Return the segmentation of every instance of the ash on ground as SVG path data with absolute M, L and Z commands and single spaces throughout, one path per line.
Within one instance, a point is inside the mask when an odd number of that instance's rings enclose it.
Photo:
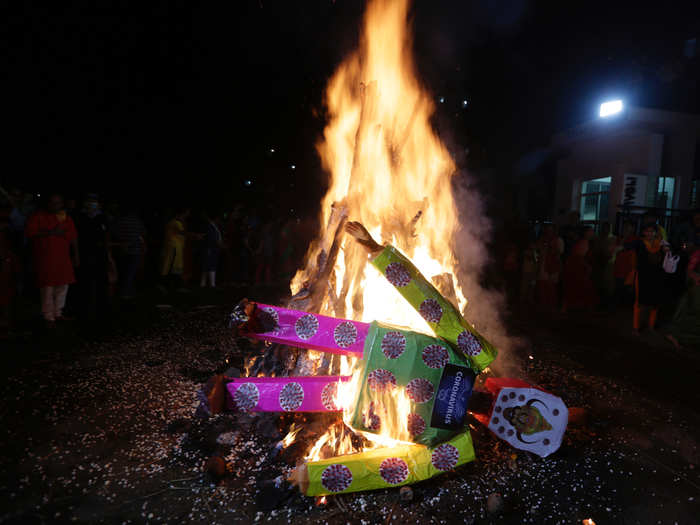
M 160 309 L 151 315 L 147 328 L 90 342 L 57 336 L 40 352 L 33 338 L 14 344 L 13 351 L 27 353 L 7 371 L 2 404 L 1 523 L 99 522 L 104 523 L 418 523 L 579 523 L 587 517 L 598 523 L 693 523 L 700 511 L 700 472 L 697 443 L 700 426 L 697 380 L 700 364 L 697 353 L 678 352 L 651 337 L 637 339 L 620 332 L 609 319 L 560 319 L 544 327 L 524 318 L 511 326 L 530 342 L 516 358 L 525 378 L 561 396 L 568 406 L 585 408 L 584 421 L 568 430 L 560 451 L 544 459 L 511 448 L 477 425 L 471 430 L 478 459 L 455 471 L 412 486 L 409 497 L 399 489 L 331 496 L 324 503 L 301 495 L 283 481 L 330 416 L 258 414 L 223 414 L 207 419 L 195 417 L 197 388 L 217 369 L 240 366 L 258 348 L 235 341 L 224 323 L 228 306 L 201 309 Z M 296 443 L 281 451 L 276 446 L 292 422 L 303 427 Z

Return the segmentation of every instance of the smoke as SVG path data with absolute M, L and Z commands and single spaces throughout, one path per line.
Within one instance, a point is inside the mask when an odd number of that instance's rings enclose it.
M 525 340 L 509 335 L 504 322 L 504 315 L 507 311 L 507 304 L 502 291 L 485 288 L 482 283 L 482 277 L 488 265 L 495 263 L 489 253 L 488 246 L 492 233 L 492 224 L 485 211 L 484 199 L 476 188 L 471 177 L 465 172 L 458 172 L 453 185 L 453 194 L 460 216 L 460 225 L 452 241 L 452 248 L 458 263 L 458 273 L 456 277 L 467 299 L 468 303 L 463 315 L 498 350 L 498 356 L 490 368 L 498 375 L 521 375 L 521 367 L 515 350 L 525 345 Z

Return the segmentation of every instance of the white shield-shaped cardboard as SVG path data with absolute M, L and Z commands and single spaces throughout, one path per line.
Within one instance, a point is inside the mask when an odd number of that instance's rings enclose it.
M 504 388 L 499 391 L 488 427 L 494 434 L 516 448 L 534 453 L 542 457 L 546 457 L 556 451 L 560 446 L 568 421 L 568 409 L 561 399 L 553 395 L 534 388 Z M 542 430 L 527 434 L 523 434 L 506 419 L 506 409 L 517 407 L 536 408 L 552 429 Z

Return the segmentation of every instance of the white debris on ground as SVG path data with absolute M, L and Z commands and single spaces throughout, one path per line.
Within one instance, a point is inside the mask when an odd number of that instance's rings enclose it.
M 603 415 L 569 431 L 561 450 L 546 460 L 514 450 L 477 425 L 472 431 L 478 460 L 450 473 L 413 486 L 411 498 L 400 499 L 398 489 L 329 497 L 324 507 L 294 491 L 264 491 L 263 484 L 287 473 L 295 466 L 269 454 L 278 441 L 268 415 L 222 414 L 204 421 L 193 417 L 198 402 L 195 392 L 236 345 L 222 321 L 224 310 L 198 310 L 187 312 L 170 309 L 160 311 L 161 321 L 140 337 L 115 337 L 12 373 L 2 387 L 4 428 L 0 440 L 3 449 L 0 522 L 14 522 L 63 520 L 83 522 L 304 523 L 435 523 L 496 521 L 526 523 L 574 523 L 590 517 L 599 522 L 614 522 L 625 510 L 625 502 L 635 495 L 643 499 L 654 497 L 654 490 L 634 481 L 668 473 L 638 450 L 640 432 L 623 427 L 610 431 L 614 413 L 606 413 L 599 407 L 618 404 L 649 425 L 655 425 L 648 402 L 629 403 L 641 394 L 629 387 L 539 358 L 527 360 L 527 373 L 542 386 L 562 395 L 568 405 L 597 410 Z M 218 481 L 203 474 L 203 464 L 215 453 L 228 463 L 228 475 Z M 698 496 L 681 478 L 690 474 L 679 466 L 674 491 L 685 503 Z M 502 494 L 502 504 L 491 516 L 486 506 L 490 494 Z M 675 428 L 682 432 L 686 423 L 680 421 Z M 536 347 L 529 354 L 539 356 Z

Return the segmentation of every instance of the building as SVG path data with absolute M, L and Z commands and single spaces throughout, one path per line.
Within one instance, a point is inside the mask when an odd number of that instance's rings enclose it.
M 654 212 L 667 227 L 680 219 L 685 211 L 698 207 L 700 168 L 700 116 L 690 114 L 637 107 L 630 107 L 615 115 L 593 121 L 554 136 L 550 150 L 556 159 L 553 219 L 560 222 L 571 211 L 578 211 L 583 222 L 597 226 L 606 221 L 618 227 L 625 218 L 639 221 L 643 213 Z

